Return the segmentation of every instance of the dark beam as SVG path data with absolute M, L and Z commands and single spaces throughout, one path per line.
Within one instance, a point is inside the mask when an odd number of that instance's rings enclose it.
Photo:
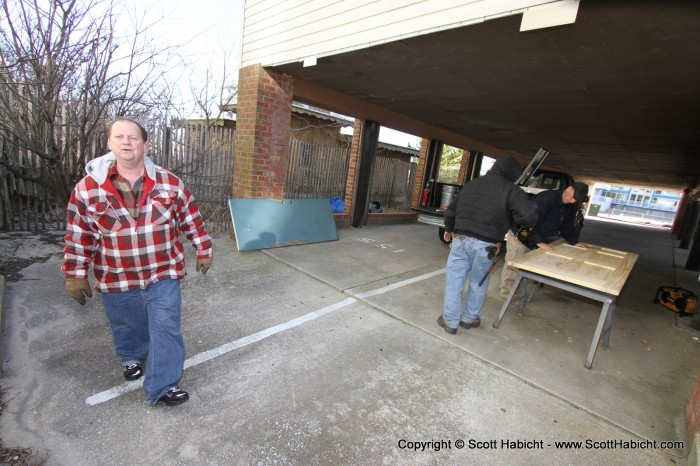
M 374 121 L 368 120 L 364 122 L 360 145 L 359 161 L 355 186 L 355 191 L 353 197 L 353 206 L 351 222 L 353 227 L 357 228 L 363 226 L 366 221 L 368 210 L 369 195 L 371 186 L 372 171 L 378 143 L 380 124 Z

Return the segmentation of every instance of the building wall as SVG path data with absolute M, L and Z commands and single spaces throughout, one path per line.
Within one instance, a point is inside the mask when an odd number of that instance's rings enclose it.
M 686 429 L 687 437 L 688 465 L 695 464 L 700 466 L 700 452 L 698 448 L 700 445 L 700 372 L 699 372 L 686 407 Z
M 472 157 L 472 153 L 467 150 L 463 150 L 463 153 L 460 165 L 458 176 L 458 184 L 462 184 L 466 183 L 468 174 L 467 171 L 470 159 Z
M 411 207 L 415 208 L 419 207 L 423 190 L 427 181 L 426 176 L 426 162 L 428 157 L 429 141 L 425 139 L 422 139 L 417 170 L 417 175 L 415 179 L 412 195 Z
M 239 80 L 236 143 L 236 167 L 234 171 L 233 198 L 283 198 L 285 189 L 286 169 L 289 147 L 293 81 L 290 77 L 274 72 L 268 72 L 257 64 L 240 70 Z
M 345 210 L 344 214 L 351 215 L 354 200 L 355 186 L 357 180 L 360 155 L 360 148 L 362 137 L 362 133 L 364 130 L 364 120 L 355 119 L 353 135 L 350 152 L 350 158 L 348 166 L 348 172 L 346 184 Z
M 268 66 L 300 61 L 313 57 L 317 58 L 447 29 L 465 26 L 504 16 L 525 13 L 531 17 L 546 16 L 549 21 L 553 16 L 551 5 L 556 4 L 578 4 L 578 1 L 567 0 L 562 2 L 546 0 L 345 0 L 246 0 L 245 5 L 242 47 L 242 68 L 257 63 Z M 545 9 L 546 13 L 537 14 L 537 10 Z

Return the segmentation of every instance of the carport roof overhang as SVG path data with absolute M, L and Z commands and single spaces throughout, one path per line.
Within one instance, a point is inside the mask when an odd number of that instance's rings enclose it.
M 382 125 L 495 156 L 510 153 L 530 158 L 540 146 L 551 151 L 545 167 L 570 172 L 576 179 L 676 189 L 698 185 L 700 134 L 698 111 L 700 107 L 700 2 L 648 1 L 634 2 L 581 0 L 575 24 L 520 32 L 521 15 L 509 16 L 466 27 L 442 31 L 320 58 L 315 66 L 304 67 L 300 61 L 272 67 L 295 78 L 295 98 L 342 113 L 378 121 Z

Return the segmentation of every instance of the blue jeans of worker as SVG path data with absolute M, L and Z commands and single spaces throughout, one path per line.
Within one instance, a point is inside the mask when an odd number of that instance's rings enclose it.
M 457 328 L 460 321 L 471 323 L 480 317 L 487 292 L 490 275 L 480 287 L 478 284 L 493 262 L 488 256 L 486 248 L 495 244 L 460 235 L 453 235 L 450 252 L 447 262 L 445 290 L 443 308 L 443 317 L 446 324 L 452 328 Z M 463 304 L 462 296 L 467 276 L 469 276 L 469 284 L 466 299 Z
M 124 365 L 147 362 L 143 387 L 147 394 L 147 403 L 154 404 L 171 388 L 179 383 L 183 373 L 185 350 L 184 343 L 180 330 L 180 319 L 181 297 L 179 280 L 163 280 L 155 283 L 144 289 L 102 294 L 102 301 L 112 332 L 116 352 Z

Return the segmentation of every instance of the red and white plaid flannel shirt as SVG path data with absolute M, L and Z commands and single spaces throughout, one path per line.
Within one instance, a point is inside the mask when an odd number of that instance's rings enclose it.
M 212 257 L 212 242 L 193 197 L 179 178 L 167 170 L 157 166 L 145 157 L 146 173 L 138 217 L 133 219 L 106 173 L 114 160 L 112 153 L 88 163 L 88 175 L 79 182 L 73 190 L 67 210 L 67 232 L 65 236 L 64 263 L 61 269 L 66 278 L 87 278 L 88 268 L 92 262 L 98 292 L 119 292 L 136 289 L 142 289 L 160 280 L 180 279 L 185 276 L 184 250 L 179 238 L 181 232 L 190 240 L 197 251 L 198 258 Z

